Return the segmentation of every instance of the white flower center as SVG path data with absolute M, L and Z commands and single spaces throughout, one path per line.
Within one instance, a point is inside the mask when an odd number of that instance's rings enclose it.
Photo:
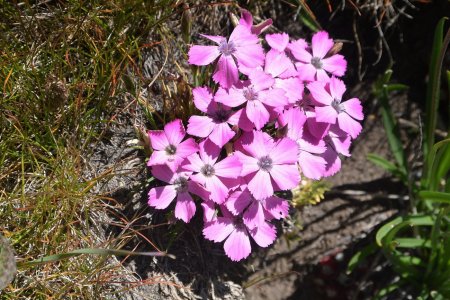
M 321 59 L 317 57 L 312 57 L 311 62 L 312 65 L 317 69 L 322 69 L 322 64 L 323 66 Z
M 220 53 L 224 54 L 222 55 L 228 56 L 232 54 L 236 51 L 236 48 L 233 42 L 231 41 L 227 42 L 227 41 L 225 38 L 219 45 L 218 49 Z
M 264 156 L 260 158 L 257 164 L 260 169 L 267 172 L 271 172 L 270 171 L 273 165 L 273 163 L 272 159 L 268 156 Z
M 215 175 L 215 172 L 214 167 L 208 164 L 206 164 L 200 169 L 200 173 L 204 175 L 206 177 L 210 177 Z
M 243 94 L 246 100 L 249 101 L 257 100 L 258 98 L 258 93 L 254 91 L 252 87 L 249 87 L 244 89 Z
M 168 145 L 165 149 L 166 154 L 169 155 L 174 155 L 176 152 L 177 148 L 173 145 L 169 144 L 171 145 Z
M 336 111 L 337 112 L 339 113 L 343 111 L 343 107 L 341 105 L 340 101 L 336 99 L 334 99 L 331 104 L 331 105 Z

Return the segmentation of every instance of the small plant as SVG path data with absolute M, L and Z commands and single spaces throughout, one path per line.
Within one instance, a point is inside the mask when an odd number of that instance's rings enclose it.
M 151 130 L 148 134 L 153 151 L 148 162 L 154 177 L 169 184 L 150 189 L 148 205 L 157 209 L 166 209 L 176 198 L 175 217 L 189 223 L 197 210 L 196 198 L 200 201 L 203 212 L 205 238 L 217 242 L 224 242 L 225 253 L 234 261 L 242 260 L 251 253 L 251 238 L 261 247 L 266 247 L 273 243 L 277 234 L 273 222 L 288 216 L 289 202 L 274 194 L 278 191 L 288 190 L 298 187 L 301 180 L 300 173 L 306 178 L 315 180 L 335 174 L 341 167 L 340 155 L 349 156 L 350 142 L 358 136 L 362 128 L 359 122 L 363 119 L 362 107 L 358 98 L 344 100 L 345 85 L 340 78 L 346 72 L 346 61 L 342 55 L 336 53 L 338 49 L 326 31 L 320 31 L 313 35 L 311 45 L 303 39 L 291 41 L 287 33 L 266 34 L 264 40 L 269 50 L 265 50 L 258 37 L 271 23 L 270 19 L 254 27 L 252 15 L 244 10 L 241 19 L 229 37 L 201 35 L 216 45 L 194 45 L 189 48 L 189 63 L 198 66 L 215 65 L 211 81 L 206 78 L 194 82 L 212 82 L 210 85 L 195 87 L 192 91 L 194 105 L 202 114 L 190 116 L 186 129 L 179 118 L 165 125 L 164 130 Z M 193 137 L 186 138 L 186 133 Z
M 376 234 L 376 243 L 392 265 L 394 270 L 400 275 L 400 280 L 395 282 L 381 290 L 376 297 L 380 298 L 403 286 L 413 287 L 414 291 L 418 295 L 418 299 L 450 299 L 450 184 L 447 178 L 450 167 L 450 130 L 445 139 L 435 142 L 435 132 L 437 120 L 437 111 L 439 103 L 439 93 L 442 64 L 445 52 L 450 41 L 450 29 L 443 39 L 444 18 L 438 24 L 435 33 L 428 86 L 423 144 L 422 145 L 423 161 L 420 180 L 415 179 L 414 170 L 408 165 L 399 132 L 398 124 L 390 108 L 388 101 L 389 92 L 407 89 L 407 86 L 389 83 L 392 71 L 388 70 L 376 85 L 375 90 L 376 95 L 380 102 L 383 121 L 391 150 L 395 159 L 394 163 L 374 154 L 369 155 L 369 159 L 390 172 L 401 180 L 409 189 L 409 210 L 405 215 L 399 216 L 381 227 Z M 349 270 L 353 269 L 357 262 L 365 258 L 370 251 L 363 251 L 356 254 L 350 263 Z M 450 84 L 450 74 L 447 70 L 447 78 Z M 375 247 L 369 246 L 372 251 L 376 251 Z M 415 154 L 415 164 L 419 156 Z

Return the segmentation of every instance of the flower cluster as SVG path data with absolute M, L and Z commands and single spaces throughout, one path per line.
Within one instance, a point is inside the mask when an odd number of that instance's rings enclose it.
M 193 45 L 189 51 L 189 64 L 201 66 L 215 64 L 213 79 L 218 85 L 212 88 L 206 86 L 193 88 L 193 100 L 196 107 L 202 114 L 190 116 L 186 131 L 180 119 L 167 124 L 163 130 L 149 131 L 149 139 L 154 150 L 148 162 L 152 169 L 153 176 L 169 184 L 151 189 L 149 193 L 149 205 L 158 209 L 166 209 L 176 197 L 175 217 L 189 223 L 198 208 L 192 196 L 198 196 L 203 212 L 205 238 L 217 242 L 224 242 L 225 253 L 235 262 L 245 258 L 251 253 L 251 238 L 262 248 L 272 244 L 276 238 L 276 230 L 273 221 L 286 217 L 289 209 L 289 203 L 276 195 L 276 191 L 291 190 L 300 184 L 300 174 L 311 179 L 318 179 L 335 174 L 341 167 L 340 155 L 349 156 L 350 143 L 361 132 L 362 108 L 360 101 L 355 98 L 344 100 L 345 85 L 340 78 L 346 72 L 346 62 L 343 56 L 337 53 L 335 44 L 324 30 L 313 35 L 311 44 L 302 39 L 291 41 L 287 33 L 267 34 L 264 39 L 268 50 L 264 49 L 258 35 L 271 24 L 270 19 L 255 27 L 252 23 L 252 16 L 244 10 L 242 18 L 229 37 L 201 35 L 215 45 Z

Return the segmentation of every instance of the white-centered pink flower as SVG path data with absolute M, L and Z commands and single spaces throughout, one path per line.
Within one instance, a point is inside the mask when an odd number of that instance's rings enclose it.
M 189 138 L 184 141 L 183 140 L 186 134 L 184 127 L 180 119 L 175 120 L 166 124 L 163 130 L 150 130 L 148 134 L 152 148 L 154 150 L 147 164 L 148 166 L 168 164 L 174 171 L 182 161 L 188 156 L 198 151 L 198 144 L 191 138 Z
M 249 28 L 243 25 L 239 25 L 235 27 L 228 40 L 224 37 L 220 36 L 201 35 L 209 39 L 217 44 L 216 46 L 209 46 L 195 45 L 191 47 L 188 54 L 190 64 L 203 66 L 210 64 L 219 58 L 213 78 L 213 80 L 225 88 L 229 88 L 238 81 L 239 77 L 238 66 L 241 72 L 246 73 L 251 69 L 259 67 L 263 64 L 265 55 L 262 47 L 257 36 L 251 32 Z
M 340 129 L 348 133 L 352 138 L 356 138 L 362 130 L 362 125 L 356 120 L 362 120 L 364 116 L 363 117 L 362 107 L 359 99 L 355 98 L 342 102 L 342 97 L 346 89 L 345 84 L 340 80 L 332 76 L 328 84 L 321 82 L 311 82 L 307 87 L 315 101 L 321 104 L 321 106 L 316 106 L 315 109 L 317 121 L 332 124 L 338 123 Z
M 219 204 L 223 203 L 228 195 L 230 188 L 239 184 L 239 176 L 242 168 L 242 164 L 239 159 L 239 158 L 234 155 L 229 156 L 219 161 L 218 160 L 220 153 L 220 148 L 209 140 L 207 139 L 199 143 L 199 154 L 195 153 L 187 158 L 189 163 L 183 167 L 186 168 L 184 169 L 197 173 L 191 176 L 192 180 L 204 186 L 210 193 L 210 199 Z
M 208 137 L 211 141 L 219 147 L 222 147 L 234 137 L 236 133 L 229 127 L 234 125 L 250 127 L 251 129 L 251 124 L 241 117 L 242 110 L 233 111 L 231 108 L 221 103 L 214 101 L 212 93 L 210 89 L 205 87 L 198 87 L 193 90 L 193 100 L 195 105 L 198 109 L 206 114 L 206 116 L 202 116 L 194 115 L 190 117 L 187 128 L 187 132 L 191 135 L 204 138 Z
M 253 228 L 249 228 L 240 217 L 233 216 L 226 208 L 222 206 L 222 212 L 223 216 L 205 224 L 203 231 L 204 238 L 217 242 L 221 242 L 225 240 L 224 247 L 225 252 L 230 259 L 234 261 L 239 261 L 249 256 L 251 252 L 250 235 L 260 247 L 266 247 L 273 243 L 276 238 L 276 230 L 274 225 L 267 222 L 264 222 L 257 227 Z
M 169 184 L 165 186 L 152 188 L 149 192 L 148 196 L 149 196 L 148 202 L 149 206 L 154 207 L 157 209 L 164 209 L 168 207 L 172 201 L 176 198 L 175 217 L 188 223 L 195 213 L 196 209 L 195 203 L 190 193 L 197 195 L 205 199 L 209 198 L 209 193 L 202 187 L 190 180 L 190 175 L 193 173 L 180 170 L 174 171 L 166 165 L 157 165 L 152 168 L 152 175 L 158 179 Z
M 299 171 L 297 166 L 298 148 L 296 143 L 289 138 L 282 138 L 275 141 L 266 133 L 259 131 L 255 131 L 251 133 L 247 133 L 242 137 L 240 142 L 242 151 L 235 151 L 242 163 L 242 174 L 248 183 L 248 188 L 252 194 L 257 199 L 263 199 L 272 196 L 275 190 L 286 190 L 294 188 L 299 184 L 300 178 Z
M 320 31 L 312 36 L 311 50 L 306 41 L 302 39 L 292 42 L 288 46 L 288 48 L 292 54 L 298 61 L 296 65 L 300 78 L 307 81 L 328 81 L 330 77 L 327 73 L 339 77 L 345 74 L 347 63 L 342 55 L 336 54 L 328 55 L 330 50 L 333 48 L 334 44 L 333 40 L 329 38 L 328 32 Z
M 255 128 L 259 130 L 269 121 L 271 115 L 271 111 L 275 107 L 283 107 L 288 104 L 288 100 L 283 89 L 279 88 L 274 88 L 275 80 L 272 76 L 266 73 L 262 70 L 255 70 L 249 74 L 249 79 L 250 79 L 227 90 L 223 89 L 219 89 L 215 96 L 216 101 L 231 107 L 237 107 L 245 103 L 245 113 L 248 119 L 253 123 Z

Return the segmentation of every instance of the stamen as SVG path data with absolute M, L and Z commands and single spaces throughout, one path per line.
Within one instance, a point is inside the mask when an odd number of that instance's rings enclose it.
M 259 168 L 264 171 L 269 172 L 271 170 L 273 163 L 272 159 L 268 156 L 264 156 L 259 159 L 258 163 L 257 163 Z
M 321 59 L 317 57 L 313 57 L 311 60 L 311 64 L 317 69 L 322 69 L 322 64 L 323 66 Z
M 219 52 L 221 52 L 223 55 L 228 56 L 235 52 L 236 50 L 234 43 L 232 41 L 226 42 L 228 41 L 224 39 L 220 44 L 218 48 Z
M 210 164 L 205 164 L 200 170 L 200 174 L 201 172 L 204 176 L 209 177 L 213 176 L 215 175 L 215 171 L 213 167 L 214 166 L 208 165 Z
M 165 149 L 167 155 L 174 155 L 176 152 L 177 148 L 173 145 L 169 144 L 171 145 L 168 145 Z
M 177 193 L 183 193 L 188 191 L 188 180 L 184 177 L 178 177 L 174 182 L 173 184 Z
M 249 88 L 244 89 L 243 94 L 247 101 L 251 101 L 259 99 L 258 98 L 258 93 L 254 91 L 252 87 L 247 87 Z

